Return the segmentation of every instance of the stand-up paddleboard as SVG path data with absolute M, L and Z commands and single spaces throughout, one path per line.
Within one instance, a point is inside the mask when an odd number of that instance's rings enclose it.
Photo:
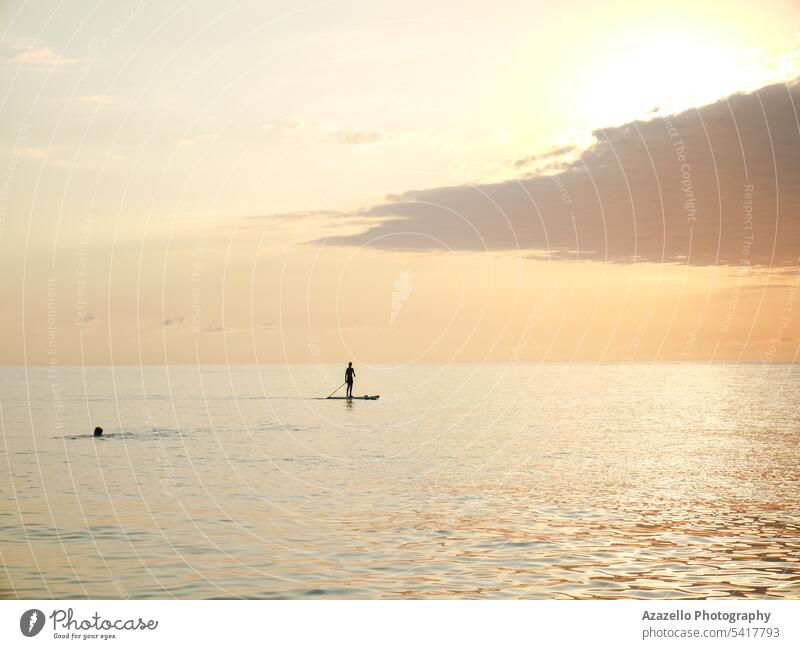
M 380 395 L 365 395 L 361 396 L 355 396 L 351 397 L 339 396 L 330 396 L 326 399 L 337 400 L 345 400 L 349 399 L 356 400 L 376 400 L 380 398 Z

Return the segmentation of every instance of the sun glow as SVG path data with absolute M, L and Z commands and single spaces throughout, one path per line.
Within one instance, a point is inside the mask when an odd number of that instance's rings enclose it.
M 593 118 L 606 125 L 614 125 L 656 113 L 667 114 L 709 103 L 738 91 L 743 91 L 783 78 L 779 66 L 766 64 L 760 51 L 742 52 L 735 39 L 713 34 L 692 33 L 683 28 L 652 33 L 641 33 L 621 39 L 617 45 L 609 47 L 605 56 L 587 72 L 591 78 L 586 85 L 586 104 L 591 110 Z

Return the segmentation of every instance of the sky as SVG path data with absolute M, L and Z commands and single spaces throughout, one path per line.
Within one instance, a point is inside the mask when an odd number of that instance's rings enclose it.
M 794 361 L 800 348 L 800 219 L 800 4 L 786 0 L 707 2 L 251 2 L 31 2 L 0 2 L 0 284 L 7 315 L 0 322 L 0 365 L 323 362 L 371 363 L 598 361 Z

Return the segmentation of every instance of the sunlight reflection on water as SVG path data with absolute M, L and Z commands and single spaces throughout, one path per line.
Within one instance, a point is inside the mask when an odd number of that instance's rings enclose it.
M 341 369 L 321 366 L 60 368 L 57 398 L 46 370 L 0 369 L 2 412 L 0 543 L 5 570 L 0 572 L 1 597 L 290 597 L 465 597 L 600 598 L 800 597 L 800 459 L 799 370 L 789 364 L 554 365 L 476 365 L 422 366 L 393 370 L 361 367 L 356 392 L 381 393 L 381 401 L 348 403 L 315 399 L 332 389 L 320 381 Z M 90 436 L 95 424 L 107 430 L 100 440 Z

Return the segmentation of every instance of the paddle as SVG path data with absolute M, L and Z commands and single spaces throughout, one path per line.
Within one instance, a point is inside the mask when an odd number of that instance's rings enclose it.
M 329 395 L 325 399 L 329 398 L 335 394 L 342 387 L 346 384 L 346 382 L 341 385 Z

